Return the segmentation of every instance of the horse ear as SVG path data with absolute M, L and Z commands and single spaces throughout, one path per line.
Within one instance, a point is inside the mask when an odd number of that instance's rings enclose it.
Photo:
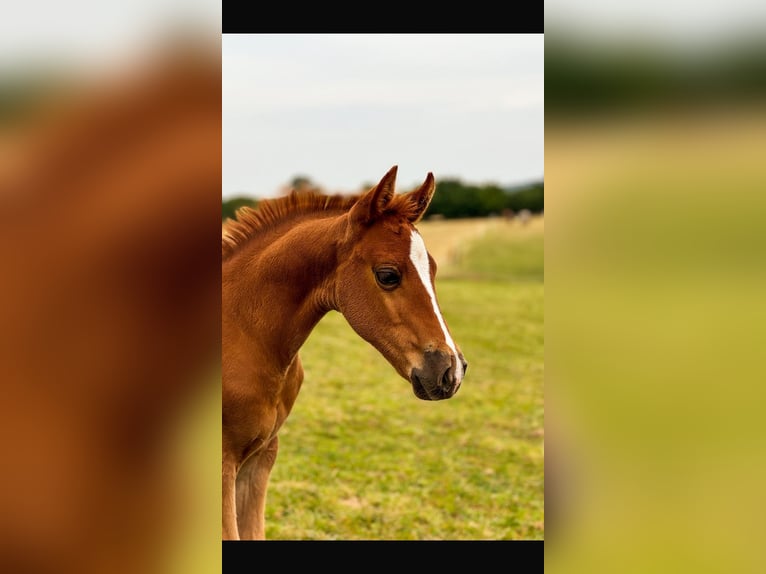
M 395 194 L 395 184 L 398 166 L 394 165 L 383 177 L 378 184 L 361 197 L 353 207 L 350 212 L 350 216 L 353 221 L 366 225 L 376 220 L 382 213 Z
M 418 189 L 406 194 L 410 202 L 414 206 L 414 210 L 408 218 L 411 223 L 416 223 L 422 218 L 430 203 L 435 190 L 435 182 L 433 174 L 429 172 L 423 184 Z

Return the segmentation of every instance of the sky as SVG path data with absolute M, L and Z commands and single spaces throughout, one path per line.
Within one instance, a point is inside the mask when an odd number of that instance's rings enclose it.
M 222 44 L 223 198 L 238 196 L 269 197 L 277 194 L 296 177 L 306 177 L 328 192 L 348 193 L 376 183 L 394 165 L 398 166 L 397 184 L 403 192 L 421 183 L 430 171 L 438 178 L 460 178 L 464 183 L 516 185 L 544 179 L 544 38 L 542 34 L 340 34 L 236 34 L 223 34 Z
M 714 42 L 724 42 L 743 33 L 762 32 L 766 17 L 766 3 L 761 0 L 714 0 L 702 2 L 698 0 L 649 0 L 621 2 L 610 0 L 545 0 L 545 28 L 547 32 L 555 29 L 574 30 L 618 40 L 633 36 L 661 39 L 663 43 L 675 47 L 692 49 Z
M 212 38 L 221 35 L 222 4 L 220 0 L 133 0 L 126 2 L 95 0 L 25 0 L 21 2 L 6 2 L 0 22 L 0 73 L 26 66 L 49 65 L 101 68 L 107 69 L 122 59 L 130 60 L 177 30 L 191 28 Z

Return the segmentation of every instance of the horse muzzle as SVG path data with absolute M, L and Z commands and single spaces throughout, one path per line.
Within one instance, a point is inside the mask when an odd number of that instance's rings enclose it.
M 436 350 L 428 350 L 424 353 L 422 366 L 411 369 L 410 378 L 414 393 L 419 398 L 425 400 L 441 400 L 451 398 L 459 389 L 468 365 L 462 355 L 455 356 L 454 354 Z

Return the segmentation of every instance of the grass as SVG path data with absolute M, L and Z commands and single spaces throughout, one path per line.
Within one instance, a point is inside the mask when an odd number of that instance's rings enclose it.
M 447 401 L 427 402 L 416 399 L 410 387 L 372 347 L 358 337 L 337 312 L 324 317 L 300 352 L 305 370 L 305 381 L 295 406 L 280 433 L 280 452 L 270 481 L 266 515 L 268 539 L 471 540 L 544 539 L 544 410 L 543 401 L 544 323 L 543 222 L 541 218 L 524 225 L 497 220 L 422 222 L 418 228 L 439 265 L 436 288 L 444 317 L 471 366 L 459 394 Z

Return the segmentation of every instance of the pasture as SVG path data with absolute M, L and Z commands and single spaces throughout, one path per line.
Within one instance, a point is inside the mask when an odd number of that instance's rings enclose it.
M 439 267 L 436 289 L 444 317 L 470 365 L 463 386 L 453 399 L 435 402 L 420 401 L 382 356 L 354 333 L 339 313 L 331 312 L 320 322 L 301 351 L 306 378 L 294 408 L 280 432 L 280 452 L 271 477 L 266 509 L 266 538 L 273 540 L 481 540 L 544 539 L 544 302 L 543 219 L 535 218 L 528 225 L 496 219 L 422 222 L 417 225 Z

